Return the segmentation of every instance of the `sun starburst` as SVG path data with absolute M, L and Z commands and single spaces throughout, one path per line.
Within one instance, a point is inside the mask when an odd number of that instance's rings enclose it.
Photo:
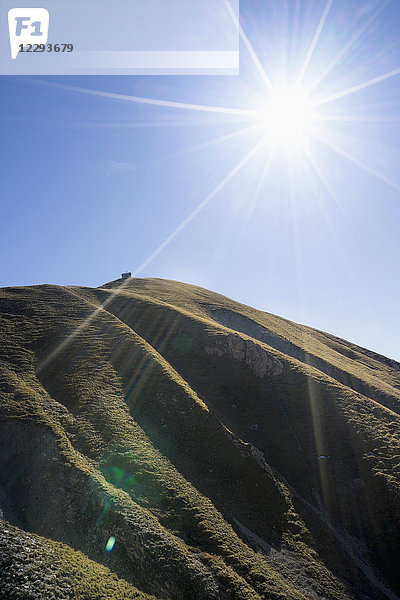
M 267 135 L 273 144 L 277 146 L 282 145 L 291 149 L 301 147 L 311 133 L 316 116 L 316 112 L 313 106 L 312 98 L 308 95 L 306 89 L 298 85 L 276 87 L 273 92 L 266 102 L 265 112 L 261 119 Z
M 242 154 L 232 168 L 224 168 L 220 181 L 177 224 L 156 246 L 134 272 L 135 277 L 168 246 L 215 198 L 231 181 L 249 168 L 251 162 L 259 160 L 259 177 L 254 196 L 248 203 L 253 205 L 261 195 L 261 190 L 273 168 L 273 159 L 276 151 L 280 149 L 290 150 L 291 160 L 297 161 L 296 165 L 307 164 L 309 178 L 314 175 L 330 198 L 335 197 L 332 187 L 311 148 L 312 144 L 328 151 L 399 192 L 400 186 L 388 176 L 356 154 L 352 148 L 337 143 L 331 134 L 340 126 L 365 122 L 384 122 L 384 117 L 360 113 L 347 104 L 338 111 L 334 108 L 353 97 L 400 75 L 400 68 L 383 69 L 379 72 L 373 72 L 367 77 L 363 71 L 363 78 L 347 73 L 342 84 L 340 78 L 331 77 L 335 68 L 366 34 L 391 1 L 385 0 L 351 32 L 350 39 L 332 55 L 319 57 L 317 70 L 310 73 L 317 49 L 324 37 L 324 31 L 332 10 L 333 0 L 326 0 L 316 25 L 303 46 L 303 53 L 295 67 L 287 62 L 273 74 L 268 73 L 263 57 L 256 52 L 244 27 L 238 20 L 228 0 L 224 0 L 227 10 L 236 23 L 242 46 L 250 59 L 256 77 L 261 82 L 262 92 L 255 92 L 257 82 L 246 80 L 248 87 L 252 88 L 251 99 L 247 105 L 230 107 L 228 102 L 204 104 L 197 101 L 193 102 L 145 97 L 71 86 L 37 79 L 36 84 L 54 87 L 66 91 L 102 98 L 106 101 L 146 105 L 150 110 L 183 111 L 195 114 L 209 113 L 218 125 L 222 119 L 231 119 L 234 123 L 234 131 L 187 149 L 186 153 L 208 148 L 213 145 L 230 143 L 234 138 L 250 139 L 250 135 L 256 134 L 253 147 Z M 77 332 L 89 324 L 101 306 L 64 341 L 63 345 L 69 342 Z M 289 166 L 290 195 L 294 189 L 292 172 L 294 165 L 293 161 Z M 288 27 L 286 22 L 281 31 L 283 38 Z M 226 99 L 227 95 L 222 90 L 220 95 Z

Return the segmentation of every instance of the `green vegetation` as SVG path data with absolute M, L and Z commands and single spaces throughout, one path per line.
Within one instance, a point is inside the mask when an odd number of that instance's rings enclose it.
M 132 279 L 123 284 L 119 280 L 97 289 L 48 286 L 0 290 L 0 507 L 8 535 L 1 538 L 5 553 L 7 598 L 52 598 L 46 582 L 55 576 L 62 584 L 54 598 L 141 598 L 148 594 L 165 600 L 222 598 L 236 600 L 324 598 L 348 600 L 362 594 L 378 599 L 386 597 L 385 585 L 399 592 L 396 558 L 400 550 L 399 507 L 400 461 L 400 365 L 340 339 L 247 307 L 201 288 L 164 280 Z M 36 548 L 25 552 L 23 544 Z
M 21 530 L 4 521 L 0 521 L 0 574 L 0 600 L 21 600 L 28 597 L 46 600 L 53 598 L 73 598 L 77 600 L 150 600 L 152 598 L 140 592 L 124 581 L 120 579 L 108 569 L 90 560 L 80 552 L 76 552 L 67 546 Z

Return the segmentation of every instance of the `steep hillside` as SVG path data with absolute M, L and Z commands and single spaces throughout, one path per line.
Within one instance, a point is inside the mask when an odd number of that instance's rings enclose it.
M 253 309 L 206 290 L 177 282 L 153 279 L 129 279 L 94 288 L 43 286 L 0 289 L 0 599 L 74 598 L 87 600 L 114 598 L 156 598 L 160 600 L 361 599 L 396 599 L 400 589 L 397 558 L 400 554 L 400 364 L 338 338 Z

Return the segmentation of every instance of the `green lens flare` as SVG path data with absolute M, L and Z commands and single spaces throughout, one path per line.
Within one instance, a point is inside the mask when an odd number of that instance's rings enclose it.
M 107 552 L 111 552 L 113 550 L 116 540 L 117 539 L 113 536 L 111 536 L 108 540 L 105 548 Z

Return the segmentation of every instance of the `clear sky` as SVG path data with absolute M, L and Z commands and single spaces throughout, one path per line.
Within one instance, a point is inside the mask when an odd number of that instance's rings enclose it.
M 98 286 L 129 270 L 141 276 L 176 279 L 212 289 L 247 304 L 326 331 L 400 360 L 399 274 L 400 186 L 400 4 L 398 0 L 241 0 L 241 76 L 0 77 L 1 152 L 0 286 L 11 286 L 47 283 Z M 208 111 L 208 106 L 244 109 L 248 114 Z M 161 100 L 161 105 L 139 103 L 129 96 Z M 167 105 L 171 102 L 204 106 L 202 110 Z

